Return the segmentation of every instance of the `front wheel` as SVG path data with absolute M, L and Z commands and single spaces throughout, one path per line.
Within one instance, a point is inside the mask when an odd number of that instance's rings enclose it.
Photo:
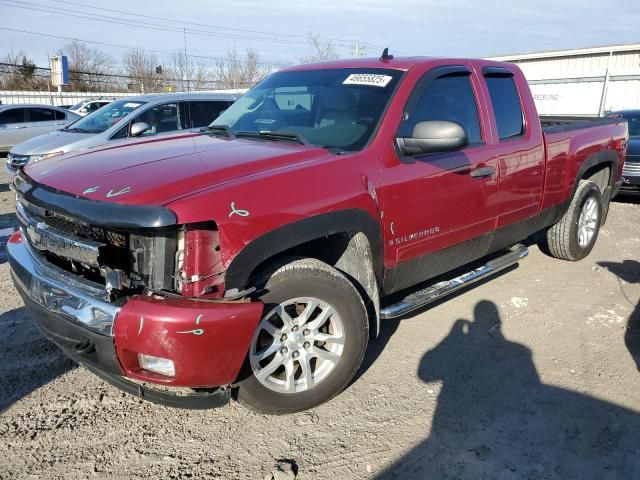
M 254 334 L 245 364 L 245 377 L 238 386 L 238 400 L 259 412 L 274 414 L 292 413 L 314 407 L 330 399 L 346 387 L 361 364 L 368 343 L 368 322 L 366 308 L 356 288 L 342 273 L 328 265 L 315 259 L 296 259 L 263 273 L 264 292 L 260 298 L 265 305 L 264 314 Z
M 569 207 L 561 219 L 546 232 L 546 248 L 552 256 L 565 260 L 576 261 L 586 257 L 594 247 L 602 221 L 603 210 L 603 199 L 599 188 L 594 182 L 581 180 L 569 206 Z

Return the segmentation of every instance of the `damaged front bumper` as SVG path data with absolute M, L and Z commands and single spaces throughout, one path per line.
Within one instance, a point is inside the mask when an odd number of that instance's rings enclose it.
M 114 385 L 132 394 L 154 402 L 181 408 L 213 408 L 228 403 L 231 391 L 226 387 L 238 379 L 254 331 L 261 317 L 263 306 L 261 302 L 239 301 L 229 302 L 137 295 L 118 305 L 104 300 L 104 286 L 87 281 L 53 265 L 32 249 L 19 232 L 8 240 L 7 249 L 13 279 L 28 311 L 44 335 L 60 347 L 64 353 Z M 173 375 L 165 375 L 143 368 L 140 363 L 140 354 L 170 360 L 173 365 Z

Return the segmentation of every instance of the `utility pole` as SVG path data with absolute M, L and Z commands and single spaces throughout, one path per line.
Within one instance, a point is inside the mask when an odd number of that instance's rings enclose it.
M 186 28 L 183 28 L 184 51 L 184 63 L 183 80 L 183 84 L 186 79 L 187 91 L 188 94 L 190 90 L 188 75 L 188 64 L 189 62 L 187 54 L 187 45 L 186 32 Z

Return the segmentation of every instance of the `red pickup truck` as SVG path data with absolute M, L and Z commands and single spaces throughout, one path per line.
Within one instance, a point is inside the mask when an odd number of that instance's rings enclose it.
M 144 139 L 68 155 L 25 167 L 13 181 L 21 230 L 10 238 L 7 248 L 15 284 L 41 330 L 68 355 L 122 389 L 149 400 L 180 407 L 205 408 L 223 405 L 233 397 L 261 412 L 284 413 L 308 409 L 330 399 L 347 386 L 363 361 L 369 338 L 378 334 L 381 319 L 398 317 L 515 263 L 528 252 L 519 242 L 540 230 L 546 250 L 555 257 L 575 261 L 587 256 L 594 244 L 611 200 L 619 188 L 628 134 L 625 120 L 607 119 L 581 124 L 541 126 L 526 80 L 515 65 L 480 60 L 383 57 L 379 59 L 358 59 L 298 66 L 274 73 L 243 96 L 204 131 Z

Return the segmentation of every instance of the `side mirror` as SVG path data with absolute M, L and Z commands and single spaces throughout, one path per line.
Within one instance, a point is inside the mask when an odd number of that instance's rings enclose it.
M 84 107 L 80 109 L 79 112 L 82 113 L 87 113 L 88 111 L 86 107 Z
M 130 136 L 135 137 L 137 137 L 143 134 L 148 130 L 150 129 L 150 125 L 145 122 L 137 122 L 132 125 L 130 131 Z
M 468 139 L 464 128 L 459 124 L 454 121 L 424 121 L 416 124 L 411 137 L 401 137 L 397 138 L 398 146 L 405 155 L 413 155 L 427 153 L 445 152 L 459 149 L 468 145 Z

